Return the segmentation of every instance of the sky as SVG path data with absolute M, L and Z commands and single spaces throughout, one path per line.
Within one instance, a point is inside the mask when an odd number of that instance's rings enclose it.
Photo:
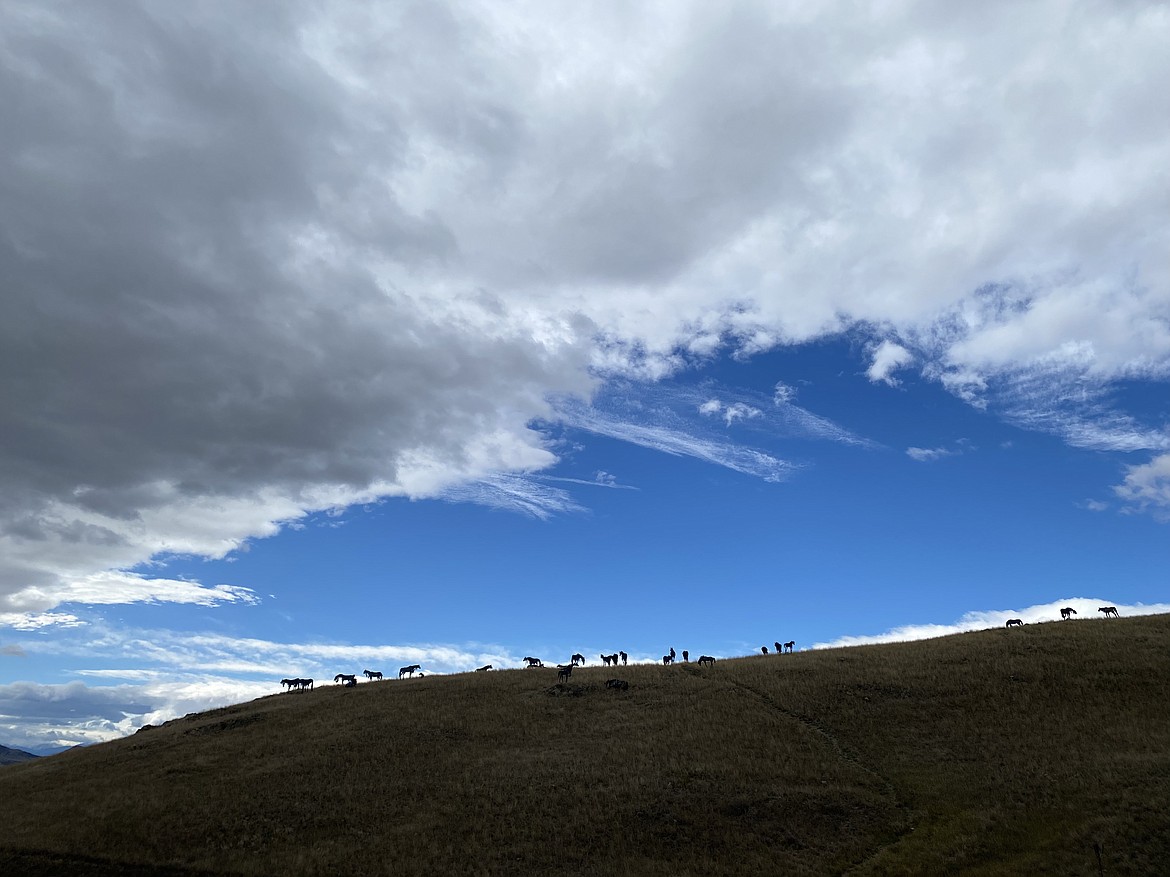
M 1160 2 L 930 3 L 926 2 L 724 3 L 92 3 L 10 0 L 0 13 L 0 744 L 41 752 L 110 739 L 182 714 L 279 692 L 281 679 L 419 666 L 430 675 L 627 650 L 633 660 L 657 660 L 671 648 L 729 658 L 794 639 L 798 651 L 1056 620 L 1063 605 L 1100 624 L 1103 604 L 1128 615 L 1170 611 L 1170 9 Z

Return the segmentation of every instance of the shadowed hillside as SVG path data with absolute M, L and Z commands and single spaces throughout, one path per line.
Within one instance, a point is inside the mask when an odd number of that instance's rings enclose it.
M 279 694 L 144 730 L 130 738 L 0 770 L 0 872 L 8 874 L 493 874 L 1039 874 L 1157 874 L 1170 860 L 1170 618 L 1163 617 L 1059 622 L 917 642 L 720 661 L 714 666 L 584 668 L 558 686 L 555 670 L 521 670 L 374 683 Z M 608 690 L 603 681 L 616 676 L 631 683 L 628 692 Z
M 22 750 L 10 748 L 0 745 L 0 765 L 14 764 L 32 760 L 39 757 L 31 753 Z

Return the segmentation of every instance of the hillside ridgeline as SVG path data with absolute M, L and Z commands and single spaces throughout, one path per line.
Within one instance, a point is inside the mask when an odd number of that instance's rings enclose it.
M 0 770 L 0 872 L 16 874 L 467 874 L 617 875 L 874 874 L 1156 874 L 1170 859 L 1170 616 L 1057 622 L 910 643 L 720 660 L 717 664 L 578 669 L 561 685 L 554 669 L 477 673 L 290 692 L 177 720 L 117 741 Z M 630 682 L 628 691 L 607 689 L 603 682 L 616 676 Z
M 0 745 L 0 765 L 4 765 L 20 763 L 34 759 L 38 757 L 34 754 L 19 749 L 11 748 Z

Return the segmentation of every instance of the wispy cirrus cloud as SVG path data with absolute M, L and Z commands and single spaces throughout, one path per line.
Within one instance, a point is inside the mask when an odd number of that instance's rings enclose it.
M 690 457 L 771 482 L 786 480 L 799 466 L 762 451 L 696 434 L 674 418 L 660 412 L 647 418 L 644 412 L 638 415 L 638 420 L 614 415 L 576 401 L 562 400 L 557 407 L 560 422 L 568 426 L 672 455 Z
M 1170 375 L 1170 304 L 1142 292 L 1080 287 L 1074 283 L 1063 297 L 1057 287 L 1003 284 L 984 288 L 931 324 L 911 328 L 902 340 L 922 362 L 923 373 L 969 403 L 1023 429 L 1055 435 L 1076 448 L 1123 452 L 1170 449 L 1170 434 L 1164 424 L 1144 423 L 1120 404 L 1115 391 L 1119 381 L 1164 382 Z
M 1111 389 L 1108 383 L 1088 373 L 1082 364 L 1068 364 L 1061 367 L 1049 365 L 1018 369 L 995 380 L 988 391 L 989 409 L 1011 423 L 1027 430 L 1057 435 L 1071 446 L 1095 450 L 1127 452 L 1170 449 L 1170 432 L 1164 427 L 1144 424 L 1136 417 L 1119 409 L 1111 400 Z
M 560 476 L 546 475 L 534 476 L 543 481 L 577 484 L 585 486 L 624 490 L 638 490 L 637 486 L 619 483 L 615 474 L 600 470 L 596 472 L 593 480 L 582 479 Z
M 910 447 L 906 449 L 906 454 L 913 459 L 920 462 L 930 462 L 956 455 L 957 452 L 946 448 L 933 448 L 929 449 L 914 447 Z
M 785 385 L 771 396 L 719 386 L 710 381 L 695 385 L 666 381 L 651 386 L 630 382 L 613 382 L 596 394 L 589 404 L 577 397 L 561 397 L 553 401 L 558 423 L 669 454 L 690 457 L 768 481 L 783 481 L 802 466 L 760 448 L 788 439 L 831 441 L 861 447 L 875 447 L 874 443 L 791 402 L 796 393 Z M 722 424 L 722 429 L 714 429 L 712 424 Z
M 471 502 L 501 510 L 514 512 L 545 520 L 554 515 L 583 511 L 584 507 L 574 499 L 568 491 L 542 483 L 550 479 L 519 473 L 509 474 L 499 473 L 471 482 L 458 484 L 445 488 L 437 498 L 453 502 Z

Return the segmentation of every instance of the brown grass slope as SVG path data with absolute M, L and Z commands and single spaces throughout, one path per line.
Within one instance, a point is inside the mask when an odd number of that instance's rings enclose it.
M 552 874 L 1099 874 L 1095 843 L 1107 874 L 1164 874 L 1170 854 L 1170 618 L 1165 617 L 1059 622 L 912 643 L 727 660 L 701 671 L 697 666 L 586 668 L 558 687 L 555 670 L 522 670 L 386 682 L 286 693 L 172 722 L 119 741 L 3 769 L 0 779 L 0 873 L 11 874 Z M 602 683 L 614 675 L 630 681 L 629 692 L 607 690 Z

